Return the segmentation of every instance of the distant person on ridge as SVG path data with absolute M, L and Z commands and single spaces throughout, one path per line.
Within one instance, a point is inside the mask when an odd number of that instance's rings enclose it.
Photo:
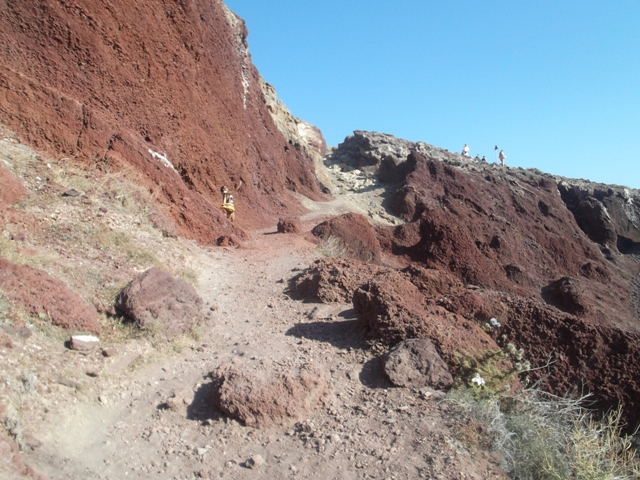
M 466 156 L 468 156 L 469 151 L 469 147 L 465 142 L 465 144 L 462 150 L 462 154 Z
M 502 166 L 504 166 L 505 162 L 506 156 L 503 150 L 500 150 L 499 154 L 499 158 Z
M 484 164 L 485 163 L 487 162 L 486 158 L 487 157 L 483 155 L 481 160 Z

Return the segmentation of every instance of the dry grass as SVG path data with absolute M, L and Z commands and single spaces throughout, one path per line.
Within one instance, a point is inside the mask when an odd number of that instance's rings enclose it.
M 322 238 L 315 250 L 316 256 L 320 258 L 345 258 L 350 257 L 349 249 L 348 248 L 342 239 L 334 236 L 329 236 L 325 238 Z
M 636 451 L 632 448 L 631 438 L 622 434 L 620 424 L 620 410 L 614 411 L 601 420 L 590 414 L 583 406 L 586 397 L 575 399 L 558 397 L 532 388 L 515 397 L 499 397 L 495 395 L 479 399 L 471 389 L 456 389 L 449 393 L 448 400 L 459 406 L 469 417 L 482 423 L 486 430 L 486 438 L 492 449 L 499 451 L 503 457 L 502 467 L 513 479 L 522 480 L 598 480 L 635 479 L 640 478 L 640 461 Z
M 137 242 L 131 236 L 124 232 L 104 229 L 97 234 L 96 238 L 101 248 L 117 253 L 124 254 L 130 260 L 147 267 L 155 266 L 159 268 L 162 264 L 153 252 L 153 251 Z

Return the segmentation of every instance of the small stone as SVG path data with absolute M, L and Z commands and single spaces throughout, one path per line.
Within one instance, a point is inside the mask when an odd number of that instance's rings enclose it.
M 331 443 L 332 443 L 336 444 L 341 442 L 341 439 L 339 435 L 337 434 L 332 434 L 331 433 L 330 438 Z
M 14 347 L 13 343 L 9 337 L 3 332 L 0 331 L 0 347 L 7 348 L 12 348 Z
M 63 385 L 72 388 L 79 388 L 80 384 L 74 381 L 67 378 L 63 377 L 60 375 L 54 375 L 53 380 L 55 382 L 61 385 Z
M 90 335 L 75 335 L 71 337 L 70 344 L 71 349 L 83 352 L 90 352 L 96 349 L 99 345 L 100 341 L 97 337 Z
M 118 351 L 117 348 L 113 347 L 106 347 L 108 348 L 103 348 L 102 351 L 103 356 L 108 357 L 112 357 L 116 355 L 117 355 Z
M 198 449 L 197 447 L 197 452 L 199 456 L 203 456 L 210 450 L 207 448 L 203 448 L 199 447 Z
M 248 468 L 252 469 L 257 468 L 263 465 L 264 465 L 265 461 L 263 457 L 262 456 L 258 454 L 247 459 L 245 463 Z
M 74 189 L 69 189 L 62 193 L 62 196 L 76 197 L 80 195 L 81 193 L 78 191 Z
M 108 403 L 108 399 L 107 398 L 105 395 L 100 395 L 98 398 L 98 399 L 102 404 L 106 405 Z

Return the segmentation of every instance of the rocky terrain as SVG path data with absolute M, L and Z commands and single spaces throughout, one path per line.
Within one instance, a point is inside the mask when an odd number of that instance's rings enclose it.
M 320 133 L 305 132 L 298 141 L 279 132 L 268 110 L 278 99 L 263 94 L 264 82 L 250 60 L 245 24 L 219 0 L 186 2 L 143 2 L 113 1 L 106 4 L 89 0 L 74 2 L 4 2 L 0 8 L 0 84 L 3 88 L 0 121 L 41 151 L 58 157 L 70 157 L 106 172 L 118 172 L 125 168 L 153 193 L 162 212 L 173 221 L 181 235 L 209 245 L 222 235 L 241 235 L 239 228 L 261 228 L 273 222 L 280 215 L 301 213 L 301 208 L 290 192 L 298 192 L 316 200 L 322 195 L 314 174 L 314 148 L 321 152 L 325 145 Z M 227 223 L 218 207 L 219 189 L 222 184 L 243 192 L 237 199 L 245 212 L 235 227 Z
M 537 171 L 480 162 L 421 142 L 413 143 L 385 134 L 357 130 L 336 148 L 327 148 L 320 130 L 291 114 L 250 62 L 245 24 L 221 2 L 6 2 L 0 5 L 0 321 L 0 476 L 8 478 L 466 478 L 519 478 L 515 457 L 506 447 L 516 434 L 499 432 L 500 406 L 464 407 L 464 396 L 532 399 L 531 385 L 560 399 L 591 394 L 589 407 L 598 415 L 619 408 L 624 430 L 632 434 L 640 421 L 640 192 L 623 187 L 556 177 Z M 225 184 L 236 198 L 236 222 L 230 223 L 220 208 L 220 189 Z

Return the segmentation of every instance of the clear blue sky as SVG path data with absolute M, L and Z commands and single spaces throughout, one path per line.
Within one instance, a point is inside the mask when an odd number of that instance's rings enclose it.
M 387 1 L 343 0 L 225 0 L 228 6 L 247 22 L 251 58 L 267 82 L 272 83 L 293 114 L 319 127 L 330 145 L 335 146 L 356 129 L 378 131 L 456 151 L 468 142 L 473 156 L 480 154 L 494 160 L 494 144 L 505 150 L 508 166 L 534 167 L 558 175 L 640 188 L 640 0 L 549 0 L 509 1 L 405 0 Z

